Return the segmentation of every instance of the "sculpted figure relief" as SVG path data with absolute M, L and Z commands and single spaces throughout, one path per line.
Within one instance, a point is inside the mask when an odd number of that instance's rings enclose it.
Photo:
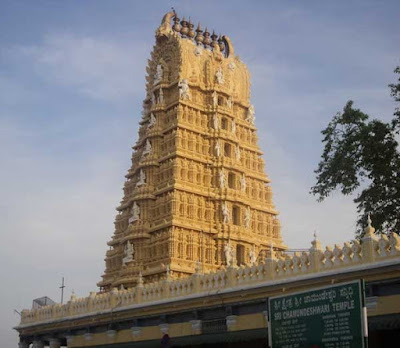
M 225 172 L 221 169 L 219 173 L 219 183 L 221 188 L 224 188 L 225 187 L 226 179 Z
M 253 105 L 250 105 L 250 106 L 247 112 L 246 121 L 251 122 L 249 123 L 254 124 L 255 118 L 255 109 Z
M 215 76 L 216 78 L 216 82 L 219 84 L 223 84 L 224 82 L 224 77 L 223 72 L 221 67 L 219 67 L 217 71 Z
M 213 104 L 214 107 L 218 105 L 218 95 L 216 91 L 215 90 L 212 94 Z
M 233 257 L 234 257 L 233 253 L 233 249 L 230 245 L 229 243 L 225 243 L 224 248 L 225 258 L 227 267 L 232 266 L 233 262 Z
M 232 97 L 230 95 L 229 98 L 227 100 L 227 107 L 231 109 L 233 105 Z
M 213 120 L 213 126 L 216 131 L 219 127 L 219 119 L 217 115 L 215 114 L 214 113 Z
M 229 223 L 230 219 L 230 216 L 228 207 L 225 201 L 222 206 L 223 222 L 225 223 Z
M 255 248 L 254 244 L 253 247 L 249 253 L 250 264 L 253 265 L 256 263 L 257 259 Z
M 189 87 L 187 79 L 183 79 L 178 83 L 179 93 L 179 98 L 182 99 L 189 99 L 191 98 L 190 94 Z
M 140 209 L 139 205 L 135 202 L 134 201 L 132 208 L 131 207 L 131 212 L 132 216 L 129 219 L 129 223 L 132 223 L 138 220 L 139 220 L 140 216 Z
M 163 77 L 163 66 L 160 64 L 158 64 L 156 70 L 156 72 L 154 78 L 154 85 L 156 85 L 161 82 L 161 81 Z
M 151 103 L 153 106 L 156 105 L 156 98 L 154 93 L 152 93 L 151 96 Z
M 248 228 L 250 227 L 251 217 L 251 212 L 249 207 L 248 207 L 245 212 L 244 223 L 245 221 L 245 227 Z
M 124 264 L 126 264 L 128 262 L 133 261 L 134 254 L 134 250 L 133 245 L 129 240 L 125 246 L 124 251 L 123 265 Z
M 148 125 L 148 128 L 150 128 L 154 126 L 156 122 L 156 118 L 152 112 L 150 116 L 150 121 Z
M 237 145 L 235 150 L 236 160 L 239 161 L 240 161 L 241 157 L 240 147 Z
M 146 155 L 150 154 L 152 150 L 152 146 L 150 140 L 148 139 L 146 139 L 146 142 L 144 150 L 142 154 L 143 156 Z
M 162 104 L 164 101 L 163 92 L 162 88 L 160 88 L 158 102 L 158 104 Z
M 215 152 L 217 157 L 220 157 L 221 155 L 221 146 L 219 141 L 217 140 L 215 147 Z
M 202 54 L 203 50 L 202 47 L 198 46 L 196 46 L 194 50 L 194 54 L 198 57 Z
M 246 191 L 246 178 L 244 173 L 243 173 L 241 178 L 240 181 L 241 187 L 241 191 L 244 192 Z
M 146 180 L 146 176 L 144 171 L 142 170 L 144 169 L 140 169 L 139 177 L 139 181 L 137 182 L 136 187 L 139 187 L 145 184 Z
M 232 133 L 235 134 L 236 134 L 236 123 L 234 119 L 232 122 Z

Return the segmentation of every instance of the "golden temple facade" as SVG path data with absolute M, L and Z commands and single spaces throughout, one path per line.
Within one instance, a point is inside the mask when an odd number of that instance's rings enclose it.
M 257 132 L 254 122 L 255 112 L 250 100 L 250 77 L 246 65 L 236 56 L 231 42 L 227 36 L 218 36 L 198 27 L 170 12 L 164 16 L 161 25 L 156 32 L 156 43 L 147 66 L 146 91 L 138 138 L 132 156 L 132 164 L 126 176 L 123 196 L 115 221 L 115 232 L 108 244 L 110 248 L 105 255 L 106 269 L 98 285 L 106 291 L 116 287 L 129 288 L 141 283 L 148 283 L 163 279 L 175 279 L 189 276 L 200 270 L 204 273 L 213 272 L 228 266 L 252 265 L 266 257 L 266 251 L 273 246 L 276 251 L 286 249 L 281 237 L 280 225 L 272 198 L 270 181 L 264 170 L 263 154 L 258 145 Z

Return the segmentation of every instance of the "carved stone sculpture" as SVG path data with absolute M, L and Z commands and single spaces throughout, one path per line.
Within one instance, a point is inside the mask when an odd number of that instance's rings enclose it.
M 156 73 L 154 77 L 154 85 L 156 85 L 162 81 L 163 77 L 163 66 L 160 64 L 158 64 L 156 69 Z
M 144 169 L 140 169 L 139 175 L 139 179 L 137 183 L 136 182 L 136 187 L 139 187 L 145 184 L 146 182 L 146 175 L 144 171 L 142 170 Z
M 248 109 L 246 117 L 246 121 L 251 122 L 249 123 L 254 124 L 255 120 L 255 110 L 253 105 L 250 105 L 249 109 Z
M 223 84 L 224 82 L 224 77 L 223 72 L 220 66 L 217 71 L 215 76 L 216 78 L 216 82 L 219 84 Z
M 222 205 L 222 209 L 223 221 L 225 223 L 229 223 L 230 219 L 230 215 L 228 207 L 225 201 Z
M 244 220 L 246 229 L 248 229 L 250 227 L 251 219 L 251 212 L 249 207 L 248 207 L 245 212 L 245 215 Z
M 129 241 L 128 241 L 125 246 L 124 251 L 123 264 L 125 264 L 129 262 L 133 261 L 134 255 L 134 249 L 132 243 Z
M 191 100 L 190 90 L 189 92 L 189 87 L 187 79 L 183 79 L 178 83 L 179 91 L 179 98 L 184 100 L 187 99 Z

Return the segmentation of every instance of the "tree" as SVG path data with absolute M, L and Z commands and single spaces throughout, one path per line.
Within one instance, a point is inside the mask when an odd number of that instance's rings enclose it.
M 315 171 L 317 182 L 311 189 L 311 193 L 317 197 L 318 201 L 322 201 L 338 188 L 343 195 L 357 194 L 354 201 L 357 205 L 358 217 L 356 234 L 361 237 L 367 220 L 367 215 L 370 214 L 377 232 L 381 233 L 400 232 L 400 158 L 399 147 L 395 137 L 400 131 L 400 110 L 396 107 L 392 121 L 388 123 L 375 119 L 370 120 L 369 116 L 358 109 L 353 108 L 353 101 L 349 100 L 346 104 L 342 112 L 335 115 L 326 128 L 322 132 L 325 146 L 318 167 Z M 396 102 L 400 102 L 400 77 L 398 83 L 389 85 L 392 95 Z M 400 75 L 400 67 L 397 67 L 394 72 Z

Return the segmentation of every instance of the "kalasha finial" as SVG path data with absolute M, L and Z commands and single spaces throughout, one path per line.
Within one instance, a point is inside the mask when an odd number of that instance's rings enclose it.
M 210 45 L 213 49 L 214 48 L 218 45 L 217 39 L 219 37 L 214 33 L 216 32 L 214 30 L 211 36 L 212 41 Z
M 181 22 L 181 24 L 182 26 L 180 31 L 182 36 L 185 37 L 187 37 L 188 31 L 189 33 L 188 23 L 185 18 L 184 16 Z
M 209 46 L 211 43 L 210 34 L 207 29 L 207 27 L 204 32 L 204 38 L 203 43 L 205 47 Z
M 174 31 L 179 33 L 181 29 L 180 24 L 179 25 L 180 20 L 177 14 L 174 9 L 174 11 L 175 15 L 173 20 L 174 22 L 174 24 L 172 28 Z
M 189 37 L 187 38 L 193 39 L 195 36 L 196 35 L 194 30 L 194 26 L 189 17 L 188 29 L 189 28 L 187 36 Z
M 225 48 L 225 46 L 224 42 L 222 38 L 222 35 L 220 34 L 218 39 L 218 43 L 220 48 L 220 51 L 223 52 Z
M 314 239 L 315 240 L 317 240 L 317 230 L 314 230 L 314 235 L 313 233 Z
M 364 234 L 365 232 L 364 238 L 366 238 L 374 236 L 375 230 L 375 229 L 376 228 L 372 227 L 372 221 L 369 213 L 367 219 L 367 224 L 368 224 L 366 228 L 364 230 Z
M 198 28 L 197 26 L 196 33 L 197 33 L 195 39 L 196 42 L 199 46 L 202 42 L 203 43 L 204 38 L 202 29 L 201 28 L 200 23 L 198 23 Z

